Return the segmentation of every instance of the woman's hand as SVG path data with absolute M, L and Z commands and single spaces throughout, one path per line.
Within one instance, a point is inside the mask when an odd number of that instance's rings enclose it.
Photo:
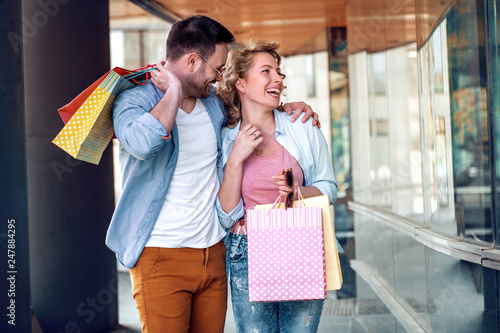
M 227 213 L 231 212 L 239 203 L 241 196 L 241 185 L 243 173 L 243 163 L 263 140 L 259 129 L 253 125 L 249 124 L 240 129 L 237 135 L 226 164 L 224 176 L 218 195 L 222 209 Z
M 294 197 L 297 195 L 298 183 L 295 177 L 294 178 L 294 183 L 293 187 L 288 186 L 285 178 L 285 174 L 284 173 L 277 175 L 271 177 L 275 180 L 273 184 L 277 185 L 279 192 L 281 196 L 284 196 L 288 195 L 293 189 Z
M 242 164 L 252 153 L 255 149 L 263 140 L 261 135 L 261 131 L 255 126 L 251 124 L 247 124 L 247 125 L 240 129 L 237 135 L 230 154 L 230 158 L 233 162 Z

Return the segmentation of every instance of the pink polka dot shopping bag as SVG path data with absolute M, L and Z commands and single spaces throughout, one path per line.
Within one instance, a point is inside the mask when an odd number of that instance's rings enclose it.
M 341 289 L 342 278 L 336 242 L 334 237 L 330 206 L 327 196 L 322 196 L 304 199 L 299 194 L 299 200 L 294 202 L 293 208 L 284 209 L 275 203 L 270 205 L 258 205 L 252 210 L 247 210 L 248 236 L 248 261 L 249 297 L 251 302 L 266 302 L 300 300 L 324 299 L 327 295 L 327 290 Z M 328 261 L 324 260 L 328 252 Z

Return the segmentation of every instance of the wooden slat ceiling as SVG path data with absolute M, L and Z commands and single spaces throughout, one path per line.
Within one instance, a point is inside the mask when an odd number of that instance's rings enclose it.
M 152 0 L 151 2 L 182 18 L 198 14 L 206 15 L 220 22 L 234 34 L 237 40 L 244 41 L 251 37 L 261 39 L 278 41 L 281 46 L 280 52 L 284 55 L 290 55 L 302 53 L 308 53 L 326 50 L 326 34 L 324 34 L 325 27 L 341 27 L 346 25 L 346 14 L 345 0 L 230 0 Z M 320 41 L 310 42 L 316 38 Z
M 234 34 L 237 40 L 243 41 L 252 38 L 278 41 L 281 46 L 281 52 L 284 56 L 310 53 L 327 50 L 327 40 L 326 27 L 347 27 L 348 44 L 348 52 L 353 53 L 361 51 L 376 52 L 417 41 L 419 46 L 427 39 L 448 8 L 454 4 L 456 0 L 273 0 L 151 0 L 149 2 L 175 18 L 179 19 L 198 14 L 206 15 L 220 22 Z M 120 0 L 110 0 L 112 5 Z

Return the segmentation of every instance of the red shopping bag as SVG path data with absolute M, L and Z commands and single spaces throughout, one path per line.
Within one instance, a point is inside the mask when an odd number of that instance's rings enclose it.
M 66 152 L 77 159 L 98 165 L 104 151 L 114 136 L 114 130 L 112 120 L 112 108 L 113 102 L 116 96 L 125 90 L 133 87 L 137 84 L 144 84 L 148 78 L 148 72 L 153 68 L 148 68 L 131 71 L 120 68 L 115 68 L 102 77 L 66 106 L 62 108 L 61 116 L 66 122 L 63 128 L 52 142 Z
M 114 71 L 123 77 L 128 75 L 133 76 L 133 73 L 142 72 L 137 77 L 133 77 L 131 80 L 137 84 L 145 84 L 149 78 L 149 72 L 142 73 L 143 71 L 156 67 L 156 64 L 154 64 L 132 70 L 129 70 L 118 67 L 116 67 L 109 71 L 87 88 L 70 102 L 64 106 L 57 110 L 64 124 L 66 124 L 88 98 L 109 74 Z

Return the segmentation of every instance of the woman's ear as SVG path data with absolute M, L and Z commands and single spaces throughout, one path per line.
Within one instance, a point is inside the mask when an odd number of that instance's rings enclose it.
M 245 89 L 246 84 L 245 80 L 239 77 L 235 83 L 235 87 L 242 93 L 246 93 L 246 87 Z

